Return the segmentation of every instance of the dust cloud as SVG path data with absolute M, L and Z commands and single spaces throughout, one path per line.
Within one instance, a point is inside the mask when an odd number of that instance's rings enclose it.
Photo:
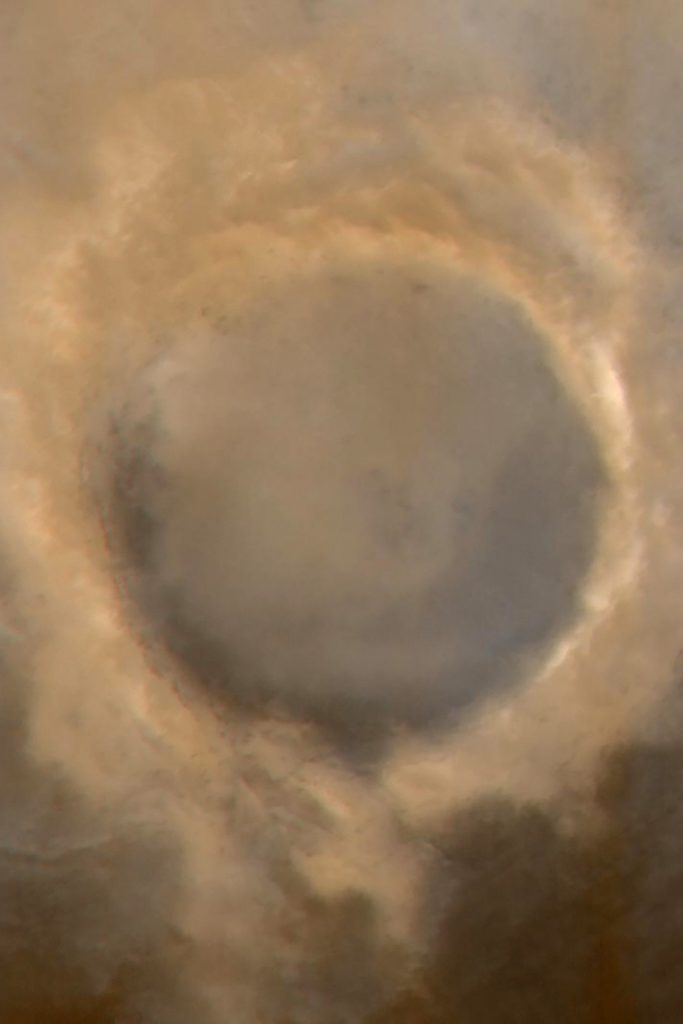
M 607 3 L 302 0 L 163 2 L 0 0 L 0 389 L 2 756 L 0 787 L 0 1020 L 10 1023 L 279 1024 L 679 1020 L 683 993 L 668 967 L 681 923 L 660 909 L 678 890 L 683 824 L 672 797 L 680 759 L 681 381 L 680 13 L 670 4 Z

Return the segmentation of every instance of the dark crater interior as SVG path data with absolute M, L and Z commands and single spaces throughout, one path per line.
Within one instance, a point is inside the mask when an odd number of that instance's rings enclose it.
M 519 684 L 534 661 L 576 617 L 579 589 L 591 562 L 606 476 L 593 433 L 549 363 L 547 343 L 514 305 L 466 277 L 424 266 L 341 266 L 270 291 L 268 301 L 222 321 L 201 343 L 191 339 L 131 381 L 108 427 L 110 478 L 101 496 L 110 541 L 132 618 L 145 644 L 179 659 L 192 685 L 235 713 L 281 713 L 314 720 L 346 742 L 399 725 L 431 729 L 452 721 L 459 711 L 504 687 Z

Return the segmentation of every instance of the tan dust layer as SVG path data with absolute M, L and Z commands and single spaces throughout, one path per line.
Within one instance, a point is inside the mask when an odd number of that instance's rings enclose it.
M 350 1022 L 388 1013 L 397 1019 L 528 1020 L 592 1020 L 675 1020 L 676 985 L 651 985 L 662 972 L 647 921 L 675 880 L 678 818 L 666 795 L 676 772 L 675 660 L 680 646 L 681 524 L 678 227 L 674 80 L 676 11 L 656 3 L 643 35 L 636 6 L 521 3 L 515 12 L 467 3 L 200 3 L 23 2 L 1 2 L 0 237 L 3 293 L 0 379 L 4 686 L 0 954 L 0 1018 L 7 1021 Z M 370 316 L 390 317 L 394 294 L 360 301 L 373 275 L 399 270 L 419 285 L 462 280 L 522 320 L 591 440 L 603 482 L 585 498 L 595 512 L 591 554 L 573 589 L 568 613 L 509 666 L 515 682 L 485 690 L 439 728 L 415 728 L 399 714 L 373 762 L 356 763 L 310 714 L 258 706 L 245 716 L 226 700 L 190 678 L 130 580 L 140 568 L 109 532 L 109 496 L 116 471 L 112 421 L 132 431 L 152 391 L 162 449 L 148 445 L 172 487 L 142 497 L 162 525 L 151 587 L 169 578 L 199 626 L 248 674 L 275 673 L 278 693 L 333 685 L 344 713 L 345 679 L 362 695 L 373 657 L 382 701 L 394 685 L 415 708 L 430 666 L 457 663 L 448 630 L 418 648 L 361 644 L 363 602 L 383 608 L 399 586 L 411 592 L 450 558 L 443 430 L 455 423 L 441 334 L 427 316 L 414 336 L 391 314 L 403 359 L 395 402 L 385 355 L 367 368 L 364 342 L 389 343 Z M 402 486 L 412 445 L 411 500 L 426 503 L 426 547 L 368 574 L 367 522 L 330 452 L 379 464 Z M 261 642 L 276 613 L 305 620 L 314 604 L 333 622 L 339 589 L 348 605 L 351 642 L 289 647 Z M 349 386 L 369 380 L 362 421 L 366 443 L 342 444 L 326 379 L 351 345 Z M 233 478 L 223 456 L 237 460 L 244 524 L 235 556 L 214 501 Z M 289 334 L 235 333 L 283 293 Z M 314 450 L 301 448 L 301 379 L 318 399 Z M 492 401 L 485 467 L 506 464 L 505 434 Z M 305 314 L 341 267 L 349 280 L 347 298 L 326 298 L 317 320 Z M 490 490 L 474 476 L 475 529 L 490 510 Z M 241 386 L 220 402 L 226 364 Z M 307 517 L 303 530 L 291 476 L 297 474 Z M 655 916 L 657 933 L 675 946 L 675 928 Z M 234 559 L 247 586 L 225 589 Z M 459 456 L 477 460 L 474 431 Z M 636 947 L 636 967 L 624 970 L 624 949 Z M 417 318 L 418 289 L 404 311 Z

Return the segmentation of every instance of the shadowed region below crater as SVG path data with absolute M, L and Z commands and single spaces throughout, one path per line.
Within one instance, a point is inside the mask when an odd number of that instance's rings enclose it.
M 683 818 L 679 796 L 683 779 L 683 748 L 677 743 L 633 743 L 607 753 L 596 781 L 596 806 L 602 826 L 585 834 L 568 833 L 550 809 L 498 797 L 483 798 L 456 814 L 440 843 L 452 887 L 444 894 L 442 919 L 433 946 L 412 986 L 366 1024 L 502 1024 L 564 1022 L 575 1024 L 676 1024 L 681 1018 L 683 1003 L 680 951 L 683 940 Z
M 593 555 L 604 473 L 594 435 L 550 366 L 546 343 L 515 305 L 466 276 L 396 261 L 338 265 L 270 291 L 266 299 L 201 336 L 187 339 L 131 381 L 110 437 L 111 478 L 102 499 L 134 616 L 148 643 L 172 650 L 199 685 L 236 707 L 274 707 L 315 720 L 346 736 L 396 722 L 428 727 L 498 689 L 518 681 L 530 654 L 546 650 L 577 613 L 577 596 Z

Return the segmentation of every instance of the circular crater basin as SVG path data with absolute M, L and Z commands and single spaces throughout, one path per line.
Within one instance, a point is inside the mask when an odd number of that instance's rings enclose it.
M 398 723 L 426 727 L 452 720 L 461 709 L 523 679 L 578 614 L 578 597 L 593 555 L 604 473 L 593 433 L 555 373 L 546 342 L 514 303 L 466 275 L 420 263 L 338 262 L 268 289 L 268 294 L 211 330 L 193 332 L 130 383 L 113 431 L 108 516 L 123 559 L 125 583 L 148 643 L 165 645 L 202 689 L 233 707 L 272 708 L 345 728 Z

